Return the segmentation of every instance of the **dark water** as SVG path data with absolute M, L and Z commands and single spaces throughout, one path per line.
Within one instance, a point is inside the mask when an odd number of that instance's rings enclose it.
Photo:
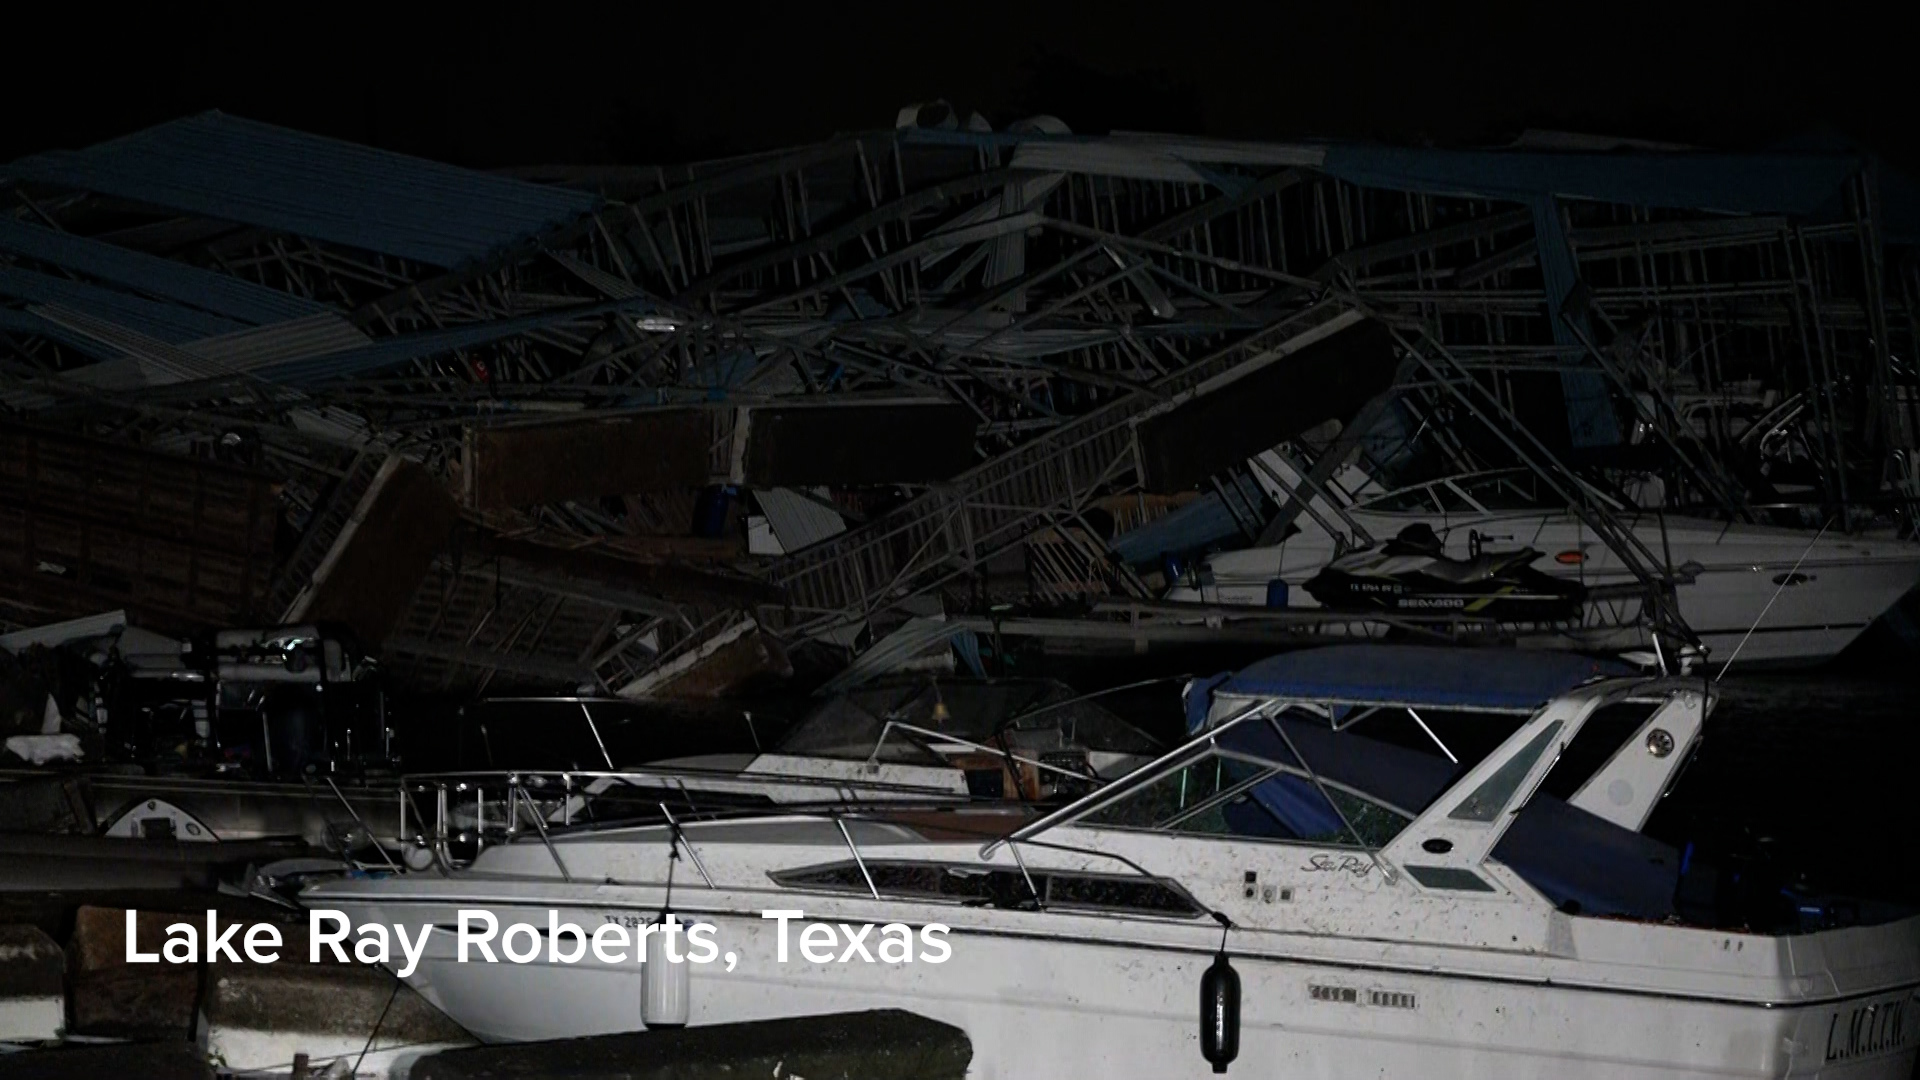
M 1876 673 L 1842 671 L 1789 676 L 1731 674 L 1719 683 L 1721 698 L 1694 764 L 1648 827 L 1656 833 L 1687 833 L 1704 828 L 1744 826 L 1771 844 L 1782 863 L 1805 869 L 1814 882 L 1843 891 L 1920 903 L 1920 729 L 1915 725 L 1920 684 L 1905 667 Z

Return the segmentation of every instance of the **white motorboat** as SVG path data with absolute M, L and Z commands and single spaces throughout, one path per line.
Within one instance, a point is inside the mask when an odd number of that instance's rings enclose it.
M 1674 572 L 1679 613 L 1707 649 L 1710 663 L 1725 664 L 1737 651 L 1740 664 L 1810 665 L 1833 658 L 1920 581 L 1920 544 L 1885 535 L 1820 534 L 1762 525 L 1720 522 L 1616 505 L 1614 515 L 1645 549 Z M 1524 471 L 1510 470 L 1444 478 L 1386 491 L 1362 469 L 1350 466 L 1313 496 L 1284 543 L 1213 554 L 1191 583 L 1171 588 L 1167 599 L 1223 605 L 1266 605 L 1282 581 L 1291 606 L 1317 606 L 1302 586 L 1341 555 L 1370 541 L 1386 541 L 1411 526 L 1429 526 L 1459 558 L 1481 548 L 1533 548 L 1542 554 L 1537 569 L 1588 588 L 1633 584 L 1633 572 L 1574 512 L 1542 508 Z M 1640 601 L 1614 599 L 1577 640 L 1579 646 L 1621 650 L 1643 644 L 1633 626 Z M 1270 453 L 1261 459 L 1261 468 L 1297 487 L 1298 475 Z
M 1204 1076 L 1237 1047 L 1227 1070 L 1260 1076 L 1908 1077 L 1920 1035 L 1920 917 L 1805 898 L 1776 912 L 1694 904 L 1703 868 L 1639 831 L 1695 744 L 1714 695 L 1703 679 L 1632 676 L 1614 665 L 1564 654 L 1353 645 L 1289 653 L 1189 690 L 1192 739 L 1154 762 L 1053 812 L 985 837 L 969 811 L 767 812 L 663 824 L 551 828 L 485 849 L 466 870 L 316 882 L 304 903 L 427 937 L 410 983 L 469 1030 L 488 1040 L 533 1040 L 635 1030 L 650 1020 L 698 1025 L 882 1007 L 905 1008 L 967 1030 L 977 1077 Z M 1549 774 L 1581 734 L 1624 728 L 1630 734 L 1562 799 L 1545 792 Z M 527 932 L 498 939 L 530 962 L 461 962 L 459 929 L 484 930 L 478 913 Z M 660 917 L 710 924 L 714 963 L 665 960 Z M 1455 762 L 1441 737 L 1448 719 L 1513 728 L 1479 760 Z M 586 949 L 605 927 L 651 928 L 650 963 Z M 1398 731 L 1432 738 L 1437 754 L 1394 743 Z
M 668 802 L 682 813 L 721 808 L 844 806 L 895 803 L 1003 801 L 1011 806 L 1053 804 L 1131 771 L 1160 753 L 1156 740 L 1056 679 L 963 677 L 924 675 L 884 677 L 831 695 L 812 708 L 768 749 L 649 759 L 642 765 L 624 765 L 636 741 L 635 732 L 603 728 L 588 708 L 579 708 L 585 736 L 573 740 L 601 754 L 607 771 L 564 770 L 583 790 L 561 786 L 534 792 L 534 803 L 563 824 L 575 813 Z M 456 799 L 457 830 L 471 835 L 489 816 L 482 803 Z M 488 791 L 500 794 L 484 772 L 439 773 L 438 778 L 463 782 L 471 800 Z M 544 770 L 521 766 L 531 777 Z
M 924 676 L 890 677 L 833 695 L 809 712 L 767 752 L 668 758 L 651 766 L 674 774 L 674 783 L 699 791 L 735 791 L 790 805 L 834 799 L 851 803 L 947 796 L 1040 803 L 1055 800 L 1125 774 L 1156 756 L 1160 748 L 1153 738 L 1058 681 L 1042 679 L 976 679 Z

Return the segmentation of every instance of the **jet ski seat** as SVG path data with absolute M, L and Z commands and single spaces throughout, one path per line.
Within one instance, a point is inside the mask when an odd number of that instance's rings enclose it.
M 1381 554 L 1392 557 L 1418 557 L 1430 560 L 1429 564 L 1420 568 L 1420 573 L 1451 584 L 1466 585 L 1479 583 L 1509 569 L 1530 564 L 1541 555 L 1536 549 L 1526 548 L 1504 552 L 1483 552 L 1463 560 L 1448 556 L 1440 539 L 1430 526 L 1424 523 L 1414 523 L 1404 528 L 1383 546 Z

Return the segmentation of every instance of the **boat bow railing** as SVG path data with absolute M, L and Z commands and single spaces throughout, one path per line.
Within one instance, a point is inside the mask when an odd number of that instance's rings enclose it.
M 408 845 L 402 854 L 408 869 L 450 871 L 467 865 L 488 847 L 533 836 L 549 849 L 564 878 L 569 876 L 553 837 L 583 829 L 663 823 L 678 835 L 690 823 L 782 813 L 863 812 L 884 806 L 895 809 L 929 805 L 949 807 L 983 801 L 948 789 L 875 778 L 743 773 L 685 767 L 670 769 L 587 770 L 489 770 L 410 775 L 399 784 L 400 837 Z M 819 798 L 776 802 L 755 790 L 774 787 L 818 791 Z M 387 869 L 401 869 L 383 849 L 379 856 Z M 692 860 L 704 878 L 706 872 L 696 854 Z

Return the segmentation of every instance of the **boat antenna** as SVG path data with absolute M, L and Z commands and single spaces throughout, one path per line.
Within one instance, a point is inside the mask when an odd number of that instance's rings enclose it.
M 389 1013 L 405 983 L 386 966 L 382 965 L 394 978 L 394 983 L 388 999 L 377 1018 L 354 1064 L 352 1075 L 358 1075 L 360 1067 L 380 1032 Z
M 1759 615 L 1740 641 L 1726 663 L 1713 680 L 1716 685 L 1731 668 L 1744 646 L 1758 628 L 1785 587 L 1794 581 L 1803 562 L 1822 538 L 1835 519 L 1830 515 L 1816 535 L 1803 551 L 1789 572 L 1777 579 L 1776 588 Z
M 671 898 L 675 866 L 680 859 L 679 849 L 681 838 L 680 825 L 669 816 L 669 826 L 670 844 L 668 873 L 666 878 L 663 905 L 660 912 L 659 921 L 663 923 L 672 909 Z

